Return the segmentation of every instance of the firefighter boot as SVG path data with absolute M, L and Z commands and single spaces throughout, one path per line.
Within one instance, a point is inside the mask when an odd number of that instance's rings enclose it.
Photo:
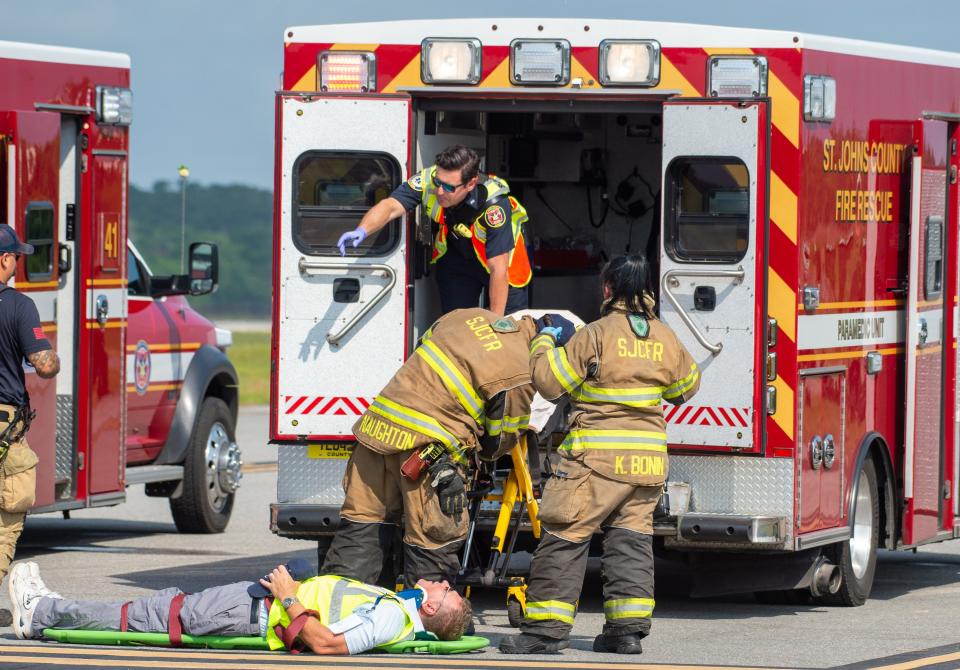
M 569 639 L 558 639 L 527 633 L 520 633 L 503 637 L 499 646 L 500 652 L 506 654 L 552 654 L 569 647 Z
M 593 652 L 625 654 L 642 654 L 642 649 L 641 641 L 643 636 L 639 633 L 626 633 L 622 635 L 615 635 L 608 632 L 599 634 L 595 639 L 593 645 Z

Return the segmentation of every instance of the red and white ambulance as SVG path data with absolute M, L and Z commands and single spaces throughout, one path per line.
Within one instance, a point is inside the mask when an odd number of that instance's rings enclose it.
M 184 296 L 213 292 L 217 283 L 217 249 L 210 243 L 191 244 L 189 275 L 155 276 L 127 237 L 129 127 L 132 117 L 129 56 L 121 54 L 0 41 L 0 191 L 0 220 L 15 227 L 19 236 L 37 249 L 19 268 L 12 284 L 36 302 L 44 331 L 61 358 L 61 371 L 54 381 L 38 380 L 28 365 L 27 388 L 36 416 L 27 439 L 40 458 L 35 513 L 123 503 L 127 485 L 146 484 L 148 495 L 168 496 L 177 528 L 189 532 L 219 532 L 227 525 L 240 475 L 240 454 L 233 437 L 237 413 L 237 374 L 224 353 L 232 337 L 192 310 Z
M 375 202 L 451 143 L 467 144 L 485 155 L 485 169 L 505 179 L 529 212 L 536 267 L 531 307 L 570 310 L 589 321 L 599 314 L 598 268 L 603 258 L 629 251 L 646 253 L 657 269 L 659 311 L 701 365 L 702 388 L 690 404 L 665 408 L 670 444 L 670 515 L 656 524 L 665 549 L 688 552 L 697 564 L 698 592 L 809 590 L 829 601 L 858 605 L 870 594 L 878 548 L 901 549 L 960 536 L 957 377 L 960 54 L 795 33 L 622 20 L 527 19 L 457 19 L 290 27 L 284 34 L 283 90 L 276 95 L 275 270 L 271 438 L 279 447 L 279 499 L 272 509 L 272 526 L 281 534 L 321 537 L 335 529 L 349 428 L 440 312 L 429 263 L 430 222 L 419 214 L 393 223 L 342 259 L 334 243 Z

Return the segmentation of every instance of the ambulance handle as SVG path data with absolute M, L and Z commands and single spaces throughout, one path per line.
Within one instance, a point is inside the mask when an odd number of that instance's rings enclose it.
M 678 277 L 732 278 L 736 284 L 741 282 L 746 274 L 741 266 L 736 270 L 693 270 L 675 269 L 665 272 L 661 279 L 662 294 L 667 297 L 681 319 L 690 330 L 699 343 L 714 355 L 719 354 L 723 347 L 723 342 L 711 344 L 684 310 L 670 290 L 670 286 L 679 287 Z
M 384 264 L 338 263 L 314 261 L 301 257 L 299 261 L 299 270 L 301 274 L 309 274 L 309 271 L 316 270 L 356 271 L 360 270 L 373 271 L 381 271 L 385 273 L 388 279 L 387 284 L 337 332 L 330 331 L 326 336 L 326 340 L 332 345 L 338 344 L 353 327 L 378 303 L 385 298 L 396 284 L 396 274 L 393 268 Z

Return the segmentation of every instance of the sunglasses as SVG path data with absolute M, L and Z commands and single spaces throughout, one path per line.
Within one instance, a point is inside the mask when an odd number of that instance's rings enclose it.
M 432 181 L 435 187 L 441 188 L 448 193 L 452 193 L 464 185 L 463 183 L 455 185 L 449 184 L 438 179 L 439 178 L 435 175 L 432 176 Z

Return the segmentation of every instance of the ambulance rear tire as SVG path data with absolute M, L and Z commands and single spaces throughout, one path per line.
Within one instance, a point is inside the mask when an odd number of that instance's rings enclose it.
M 873 584 L 877 558 L 880 513 L 877 476 L 873 460 L 868 457 L 857 475 L 851 524 L 851 536 L 849 540 L 829 547 L 826 554 L 840 568 L 842 579 L 838 593 L 825 595 L 821 601 L 827 604 L 852 607 L 863 605 L 869 597 Z
M 217 397 L 206 397 L 202 403 L 184 462 L 183 490 L 180 497 L 170 499 L 170 507 L 176 527 L 180 533 L 219 533 L 224 531 L 230 519 L 235 497 L 235 487 L 240 475 L 239 451 L 235 443 L 235 432 L 232 416 L 226 403 Z

